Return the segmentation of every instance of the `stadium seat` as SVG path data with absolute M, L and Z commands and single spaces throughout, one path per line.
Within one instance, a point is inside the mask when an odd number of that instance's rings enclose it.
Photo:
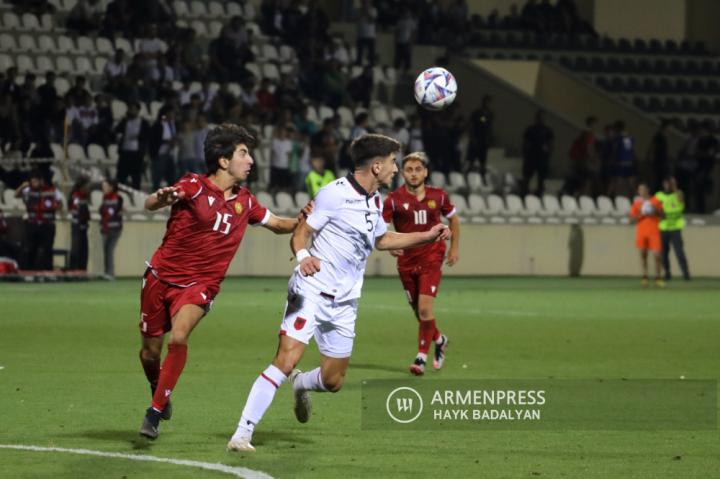
M 580 213 L 577 201 L 575 198 L 569 195 L 562 195 L 560 200 L 560 204 L 565 216 L 578 215 Z
M 615 209 L 613 215 L 616 217 L 627 218 L 630 212 L 631 205 L 630 201 L 627 197 L 621 196 L 615 196 Z
M 584 195 L 579 197 L 579 202 L 578 215 L 582 216 L 591 217 L 597 215 L 597 209 L 594 200 L 588 196 Z
M 113 99 L 111 103 L 111 107 L 114 121 L 118 121 L 124 117 L 127 111 L 127 107 L 126 103 L 121 100 Z
M 118 154 L 118 145 L 114 143 L 109 145 L 108 150 L 108 155 L 111 160 L 117 161 L 119 157 Z
M 124 38 L 120 37 L 115 39 L 115 48 L 123 50 L 127 56 L 132 56 L 134 49 L 132 45 L 129 40 Z
M 92 55 L 96 54 L 95 44 L 93 40 L 86 36 L 81 36 L 77 38 L 77 50 L 80 54 L 87 55 Z
M 460 191 L 465 192 L 468 188 L 465 175 L 457 171 L 449 172 L 450 188 L 456 192 Z
M 78 53 L 77 49 L 73 40 L 71 37 L 64 35 L 60 35 L 57 39 L 57 53 Z
M 466 215 L 470 209 L 464 196 L 457 194 L 450 194 L 450 200 L 456 208 L 458 214 L 462 215 Z
M 506 214 L 513 216 L 519 216 L 525 213 L 522 201 L 520 197 L 514 194 L 509 194 L 505 196 L 506 210 Z
M 551 217 L 552 216 L 566 216 L 567 214 L 560 208 L 560 204 L 556 196 L 547 194 L 543 195 L 543 209 L 540 214 L 543 216 Z
M 56 59 L 56 68 L 58 73 L 74 74 L 75 70 L 75 66 L 70 58 L 66 56 L 57 56 Z
M 36 69 L 34 63 L 33 58 L 27 55 L 21 54 L 16 57 L 16 65 L 20 73 L 34 72 Z
M 503 199 L 499 195 L 491 194 L 486 199 L 486 214 L 492 216 L 505 214 L 505 205 Z
M 337 113 L 340 117 L 341 121 L 341 125 L 348 127 L 353 126 L 354 122 L 353 114 L 351 110 L 346 106 L 341 106 L 337 108 Z
M 79 144 L 73 143 L 68 144 L 68 158 L 72 161 L 79 161 L 84 162 L 87 158 L 84 148 Z
M 613 213 L 613 206 L 612 201 L 609 197 L 600 195 L 597 199 L 597 210 L 596 214 L 601 217 L 611 217 Z
M 93 143 L 88 145 L 88 153 L 87 155 L 90 160 L 100 163 L 104 161 L 107 157 L 105 151 L 101 145 Z
M 27 34 L 21 34 L 18 39 L 18 51 L 26 53 L 38 51 L 38 48 L 35 41 L 35 36 Z
M 287 214 L 296 212 L 297 208 L 296 208 L 292 197 L 289 193 L 285 192 L 278 192 L 275 196 L 275 201 L 277 208 L 277 212 Z
M 18 49 L 17 43 L 14 36 L 10 34 L 6 33 L 2 33 L 0 36 L 0 49 L 4 52 L 15 51 L 19 50 Z
M 190 26 L 196 32 L 197 36 L 202 37 L 207 37 L 208 35 L 208 30 L 206 26 L 205 22 L 204 22 L 200 20 L 195 20 L 191 21 Z
M 207 16 L 208 12 L 204 3 L 198 0 L 193 0 L 190 4 L 190 12 L 192 16 L 196 17 L 200 17 Z
M 173 8 L 175 12 L 178 17 L 185 17 L 190 16 L 189 8 L 186 2 L 182 0 L 175 0 L 173 3 Z
M 472 216 L 480 215 L 484 213 L 487 209 L 484 198 L 477 194 L 470 194 L 468 198 L 468 214 Z
M 326 105 L 319 105 L 318 108 L 318 115 L 320 123 L 321 124 L 325 119 L 334 117 L 335 113 L 333 109 L 330 107 Z
M 3 28 L 10 30 L 20 30 L 21 26 L 19 17 L 15 13 L 11 12 L 7 12 L 3 14 Z
M 21 207 L 21 203 L 19 199 L 15 198 L 15 191 L 10 188 L 6 188 L 3 193 L 3 202 L 7 208 L 12 209 Z
M 445 188 L 446 186 L 446 181 L 445 177 L 443 173 L 438 171 L 433 171 L 430 175 L 430 181 L 431 185 L 436 187 L 439 188 Z
M 384 125 L 388 127 L 391 126 L 392 122 L 388 113 L 387 109 L 383 106 L 373 106 L 371 109 L 371 121 L 376 125 Z
M 57 77 L 56 80 L 55 85 L 58 95 L 63 96 L 70 88 L 70 84 L 68 80 L 66 78 L 62 77 Z
M 525 196 L 525 205 L 524 214 L 528 216 L 538 216 L 542 215 L 542 209 L 543 211 L 542 203 L 539 197 L 535 195 L 529 194 Z
M 94 67 L 88 58 L 84 56 L 79 56 L 75 58 L 76 73 L 86 75 L 90 73 L 94 72 Z
M 273 197 L 269 193 L 264 191 L 261 191 L 256 194 L 256 197 L 259 203 L 272 211 L 277 210 L 277 206 L 274 201 Z
M 310 200 L 309 194 L 303 191 L 299 191 L 295 193 L 295 204 L 297 208 L 298 209 L 302 209 Z
M 225 10 L 220 2 L 216 1 L 212 1 L 208 3 L 208 16 L 214 18 L 221 18 L 225 16 Z
M 244 3 L 246 12 L 243 12 L 243 9 L 240 4 L 233 2 L 229 2 L 225 5 L 227 12 L 227 16 L 244 16 L 245 19 L 249 21 L 254 18 L 254 7 L 247 2 Z

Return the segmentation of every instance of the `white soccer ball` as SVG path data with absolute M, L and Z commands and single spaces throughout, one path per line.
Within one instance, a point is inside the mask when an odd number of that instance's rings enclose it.
M 417 77 L 414 87 L 414 92 L 415 100 L 423 107 L 430 110 L 440 110 L 451 104 L 455 99 L 457 92 L 457 83 L 453 75 L 445 69 L 440 67 L 433 67 L 425 70 Z

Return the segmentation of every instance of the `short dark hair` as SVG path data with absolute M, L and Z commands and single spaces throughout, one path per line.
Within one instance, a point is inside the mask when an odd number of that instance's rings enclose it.
M 205 161 L 208 174 L 214 174 L 219 168 L 219 160 L 222 158 L 231 159 L 238 145 L 244 144 L 249 148 L 256 146 L 256 139 L 244 128 L 234 124 L 224 123 L 210 130 L 208 133 L 204 143 L 204 149 Z
M 353 141 L 350 146 L 350 155 L 356 168 L 368 166 L 371 161 L 379 157 L 385 157 L 400 151 L 400 143 L 393 139 L 387 136 L 378 134 L 364 134 Z

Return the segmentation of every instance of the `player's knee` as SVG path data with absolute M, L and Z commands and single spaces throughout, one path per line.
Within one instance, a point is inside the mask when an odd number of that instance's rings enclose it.
M 417 309 L 417 314 L 418 318 L 422 321 L 428 321 L 434 319 L 432 307 L 421 307 Z
M 161 349 L 159 348 L 147 345 L 144 345 L 141 349 L 140 353 L 140 357 L 143 362 L 159 361 L 161 356 Z
M 169 336 L 168 340 L 168 344 L 174 344 L 187 345 L 189 336 L 189 332 L 178 330 L 179 331 L 172 330 Z
M 335 375 L 327 377 L 323 376 L 322 380 L 326 390 L 333 393 L 340 391 L 343 385 L 344 381 L 344 377 L 341 375 Z
M 282 371 L 285 375 L 289 375 L 293 370 L 299 361 L 299 357 L 291 352 L 280 351 L 279 353 L 273 361 L 273 365 Z

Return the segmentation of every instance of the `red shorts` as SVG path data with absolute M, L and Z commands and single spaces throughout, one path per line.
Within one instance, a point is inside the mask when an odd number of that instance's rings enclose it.
M 648 250 L 659 253 L 662 249 L 661 244 L 661 238 L 658 230 L 651 232 L 637 232 L 636 237 L 636 243 L 637 249 L 642 250 Z
M 442 271 L 442 263 L 430 265 L 420 265 L 410 269 L 399 269 L 400 279 L 407 295 L 408 302 L 416 305 L 420 294 L 436 297 L 441 279 Z
M 162 281 L 148 271 L 143 278 L 143 285 L 141 293 L 141 315 L 140 328 L 142 336 L 151 337 L 160 336 L 169 331 L 172 325 L 171 318 L 177 314 L 181 307 L 188 304 L 197 305 L 204 309 L 206 313 L 210 310 L 214 295 L 208 289 L 206 285 L 198 283 L 188 287 L 175 286 Z

